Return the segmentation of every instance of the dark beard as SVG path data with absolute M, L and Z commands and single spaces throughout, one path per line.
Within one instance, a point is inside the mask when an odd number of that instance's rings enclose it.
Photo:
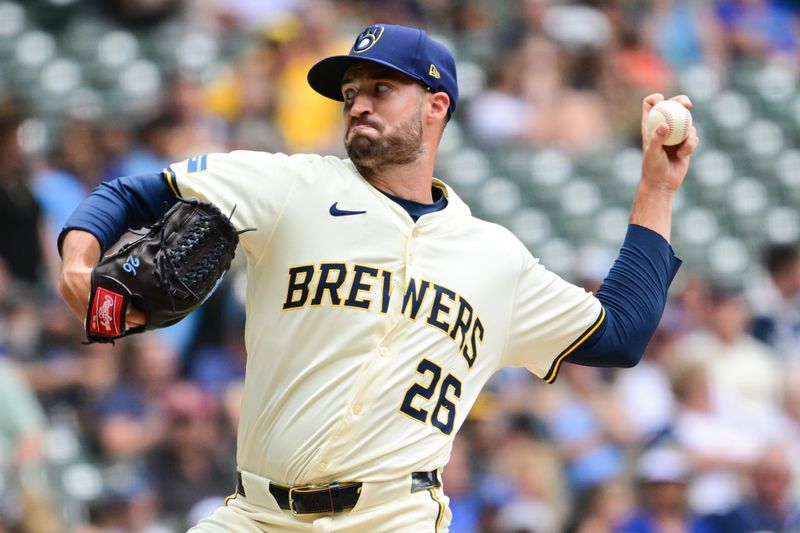
M 415 162 L 423 152 L 422 135 L 422 120 L 421 109 L 418 110 L 399 126 L 396 132 L 390 136 L 371 139 L 364 136 L 357 136 L 349 142 L 345 142 L 345 147 L 348 155 L 355 166 L 363 176 L 368 177 L 376 176 L 386 169 L 391 167 L 405 165 Z

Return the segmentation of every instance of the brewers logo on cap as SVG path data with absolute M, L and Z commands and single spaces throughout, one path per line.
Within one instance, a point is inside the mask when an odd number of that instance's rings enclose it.
M 367 28 L 357 37 L 352 51 L 355 53 L 363 53 L 372 47 L 380 38 L 384 30 L 383 26 L 375 25 Z

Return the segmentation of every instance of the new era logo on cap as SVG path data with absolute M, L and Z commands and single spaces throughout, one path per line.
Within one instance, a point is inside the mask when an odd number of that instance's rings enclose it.
M 342 102 L 341 81 L 347 69 L 356 64 L 365 61 L 381 64 L 403 73 L 419 81 L 433 92 L 445 92 L 450 98 L 450 114 L 455 110 L 458 94 L 455 61 L 451 53 L 444 45 L 428 36 L 426 32 L 419 29 L 401 26 L 384 24 L 375 24 L 366 28 L 357 36 L 349 54 L 329 57 L 320 61 L 309 70 L 308 81 L 312 88 L 324 96 Z

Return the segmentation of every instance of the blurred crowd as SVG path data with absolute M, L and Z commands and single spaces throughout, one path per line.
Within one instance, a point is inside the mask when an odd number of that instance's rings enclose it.
M 788 0 L 649 1 L 463 0 L 326 1 L 322 0 L 120 0 L 113 2 L 39 2 L 39 8 L 75 3 L 133 31 L 168 23 L 204 30 L 220 42 L 246 42 L 221 67 L 210 73 L 174 68 L 162 92 L 136 104 L 134 117 L 74 112 L 65 105 L 52 138 L 44 147 L 30 141 L 36 110 L 23 94 L 0 94 L 0 503 L 0 532 L 180 532 L 220 504 L 235 488 L 235 442 L 245 357 L 242 337 L 244 277 L 240 263 L 201 310 L 174 327 L 105 344 L 84 345 L 82 326 L 55 294 L 56 235 L 79 201 L 99 182 L 119 176 L 159 171 L 171 162 L 203 153 L 241 149 L 342 154 L 339 106 L 314 94 L 304 82 L 308 67 L 325 54 L 346 51 L 354 34 L 374 20 L 423 26 L 453 46 L 459 62 L 471 65 L 460 73 L 465 101 L 455 119 L 475 147 L 554 146 L 577 155 L 613 138 L 638 144 L 641 97 L 654 91 L 673 95 L 677 75 L 688 66 L 706 65 L 724 81 L 740 64 L 775 62 L 797 75 L 800 70 L 800 6 Z M 760 275 L 734 284 L 705 278 L 685 264 L 675 283 L 665 316 L 642 361 L 634 369 L 612 370 L 565 365 L 555 385 L 546 385 L 524 371 L 505 369 L 493 378 L 456 439 L 443 482 L 454 514 L 451 532 L 538 533 L 800 531 L 800 246 L 765 243 Z M 599 280 L 581 278 L 576 264 L 574 281 L 594 290 Z

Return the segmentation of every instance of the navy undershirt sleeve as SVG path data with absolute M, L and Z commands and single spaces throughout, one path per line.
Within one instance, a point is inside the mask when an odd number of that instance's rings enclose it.
M 596 295 L 606 311 L 606 319 L 587 341 L 566 358 L 567 362 L 590 366 L 611 367 L 631 367 L 639 362 L 650 339 L 658 326 L 665 306 L 668 288 L 681 264 L 667 241 L 659 234 L 645 227 L 631 224 L 617 259 L 603 282 Z
M 157 221 L 177 200 L 167 181 L 161 173 L 149 174 L 117 178 L 99 185 L 84 199 L 67 221 L 58 238 L 58 248 L 60 253 L 63 239 L 67 232 L 74 229 L 86 230 L 97 238 L 103 252 L 119 240 L 123 233 L 131 228 L 138 228 L 150 225 Z

